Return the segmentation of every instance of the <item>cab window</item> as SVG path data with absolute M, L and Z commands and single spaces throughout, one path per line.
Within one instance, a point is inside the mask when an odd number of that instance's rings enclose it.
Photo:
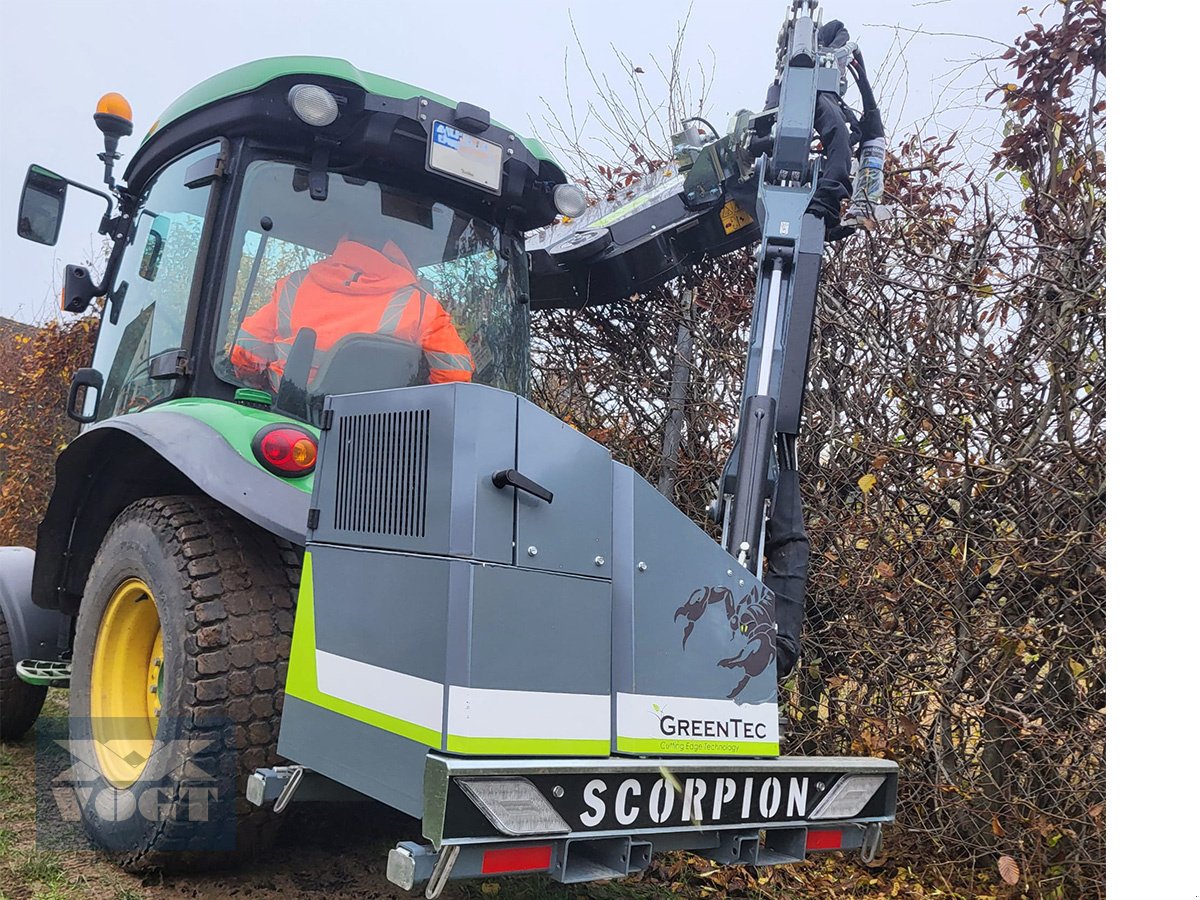
M 92 365 L 105 376 L 95 414 L 100 419 L 135 411 L 172 395 L 177 380 L 151 377 L 151 362 L 157 355 L 182 348 L 184 331 L 212 183 L 192 188 L 186 187 L 187 172 L 199 162 L 220 153 L 220 145 L 212 144 L 193 152 L 169 165 L 152 182 L 133 218 L 132 231 L 102 310 L 102 321 Z
M 254 160 L 247 167 L 241 188 L 214 350 L 214 371 L 224 381 L 268 392 L 276 409 L 315 422 L 327 395 L 450 381 L 472 381 L 524 394 L 528 382 L 529 330 L 526 271 L 510 262 L 525 253 L 520 241 L 482 218 L 396 185 L 330 172 L 326 199 L 312 199 L 307 170 L 279 160 Z

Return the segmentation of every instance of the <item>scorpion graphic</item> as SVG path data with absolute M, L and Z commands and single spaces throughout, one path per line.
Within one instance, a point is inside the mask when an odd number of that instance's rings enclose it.
M 765 671 L 774 661 L 776 654 L 776 632 L 773 611 L 773 597 L 769 590 L 756 586 L 738 602 L 730 589 L 723 587 L 702 587 L 693 592 L 687 602 L 677 609 L 674 616 L 676 622 L 682 615 L 687 623 L 683 632 L 684 649 L 696 623 L 712 605 L 723 604 L 731 632 L 730 641 L 740 633 L 747 636 L 747 644 L 738 655 L 719 660 L 718 665 L 725 668 L 743 670 L 743 677 L 728 695 L 728 699 L 735 699 L 754 677 Z

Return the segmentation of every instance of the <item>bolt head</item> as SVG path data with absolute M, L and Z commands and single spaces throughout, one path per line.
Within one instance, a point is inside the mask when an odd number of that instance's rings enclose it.
M 527 554 L 531 557 L 535 557 L 538 553 L 538 550 L 536 546 L 530 545 L 527 550 Z
M 565 793 L 564 788 L 560 785 L 555 785 L 552 790 L 554 797 L 561 799 Z
M 594 564 L 598 567 L 602 567 L 605 563 L 605 558 L 602 556 L 596 556 L 594 560 Z
M 648 566 L 644 561 L 639 562 L 637 567 L 639 571 L 643 572 L 647 570 Z

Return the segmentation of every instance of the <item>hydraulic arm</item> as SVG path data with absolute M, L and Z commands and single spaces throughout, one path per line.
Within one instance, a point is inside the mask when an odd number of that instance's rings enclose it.
M 722 545 L 744 567 L 761 576 L 775 594 L 781 670 L 794 664 L 803 611 L 808 555 L 796 471 L 795 440 L 799 430 L 823 248 L 873 218 L 881 196 L 882 124 L 860 52 L 841 22 L 818 23 L 815 0 L 794 0 L 778 37 L 776 73 L 762 113 L 739 112 L 722 138 L 702 119 L 690 119 L 675 140 L 675 164 L 652 174 L 629 196 L 595 206 L 578 219 L 548 227 L 530 242 L 535 307 L 577 307 L 600 304 L 655 288 L 707 256 L 718 256 L 757 241 L 757 277 L 738 435 L 713 511 L 722 523 Z M 863 103 L 860 117 L 843 102 L 848 75 L 855 79 Z

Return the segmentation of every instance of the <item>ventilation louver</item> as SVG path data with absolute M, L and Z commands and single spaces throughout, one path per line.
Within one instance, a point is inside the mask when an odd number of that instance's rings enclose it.
M 427 482 L 430 430 L 430 409 L 340 416 L 334 526 L 337 530 L 424 538 L 426 528 Z

